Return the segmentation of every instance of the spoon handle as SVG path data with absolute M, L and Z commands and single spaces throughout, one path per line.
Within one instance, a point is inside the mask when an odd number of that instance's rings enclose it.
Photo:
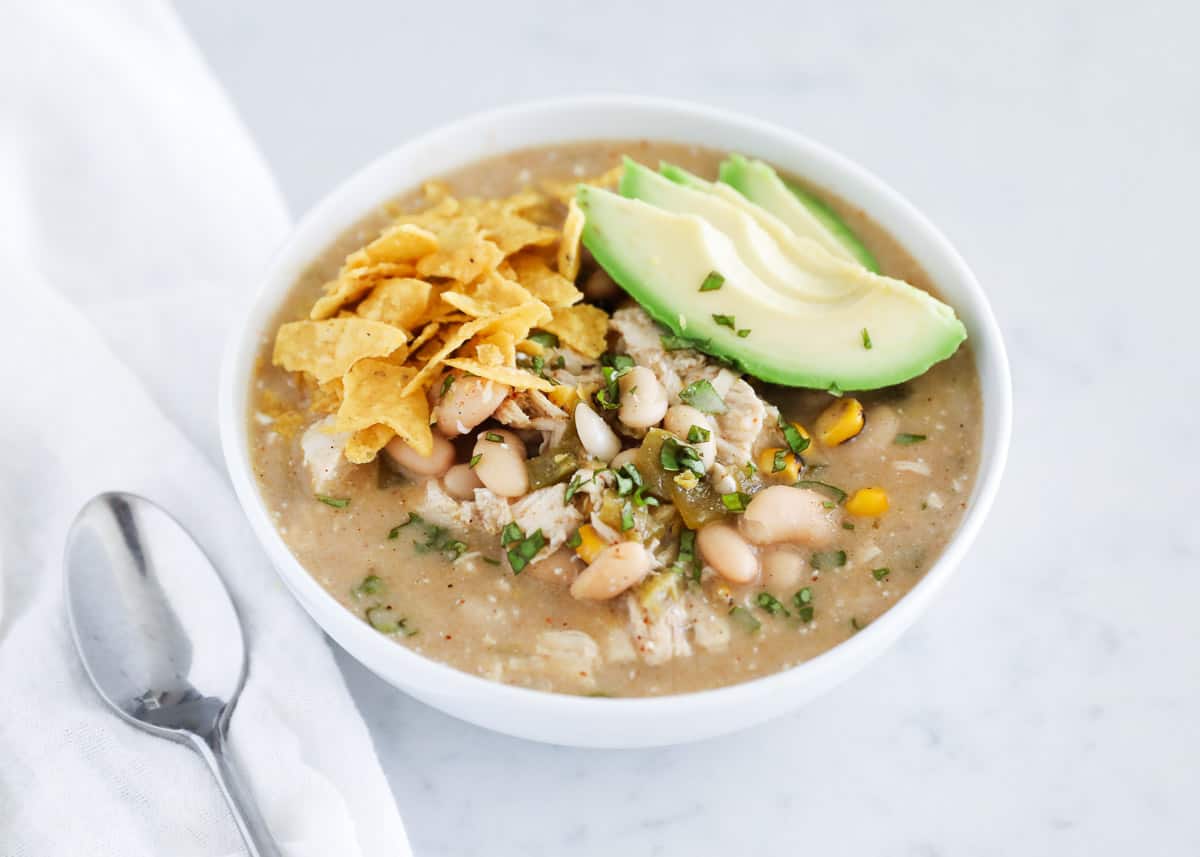
M 244 842 L 249 857 L 283 857 L 258 809 L 257 805 L 244 780 L 228 756 L 226 738 L 223 728 L 218 727 L 207 737 L 193 736 L 193 746 L 209 766 L 225 799 Z

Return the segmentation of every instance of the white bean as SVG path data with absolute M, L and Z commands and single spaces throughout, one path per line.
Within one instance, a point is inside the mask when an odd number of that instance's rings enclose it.
M 612 459 L 609 466 L 614 470 L 617 470 L 629 463 L 636 463 L 639 452 L 639 448 L 634 448 L 626 449 L 621 452 Z
M 755 550 L 738 532 L 733 526 L 723 523 L 714 523 L 705 526 L 697 533 L 696 544 L 704 561 L 728 581 L 738 584 L 750 583 L 759 575 L 759 564 Z
M 836 537 L 840 524 L 836 510 L 827 510 L 824 505 L 828 498 L 817 492 L 784 485 L 777 485 L 765 489 L 753 497 L 739 521 L 742 534 L 753 543 L 761 545 L 783 543 L 791 543 L 817 547 L 828 545 Z
M 651 370 L 642 366 L 635 366 L 619 378 L 620 402 L 618 417 L 624 425 L 634 428 L 646 428 L 657 425 L 663 418 L 668 408 L 668 401 L 666 391 Z
M 450 387 L 438 400 L 434 408 L 434 414 L 439 431 L 449 437 L 466 434 L 492 415 L 512 390 L 506 385 L 469 375 L 457 375 Z
M 714 422 L 708 415 L 689 405 L 679 404 L 669 407 L 664 419 L 664 428 L 686 443 L 687 437 L 692 425 L 709 431 L 709 440 L 690 444 L 697 450 L 706 471 L 712 466 L 716 455 L 716 430 Z
M 580 402 L 575 407 L 574 416 L 577 434 L 586 451 L 593 457 L 605 462 L 611 461 L 621 450 L 620 440 L 610 426 L 584 402 Z
M 766 588 L 778 594 L 788 594 L 794 592 L 800 585 L 807 573 L 807 565 L 804 557 L 795 550 L 782 546 L 774 546 L 766 549 L 762 555 L 763 583 Z
M 574 598 L 584 600 L 604 600 L 614 597 L 642 580 L 651 571 L 652 559 L 648 551 L 638 542 L 625 541 L 611 545 L 602 550 L 595 560 L 583 570 L 571 585 L 570 592 Z
M 460 500 L 472 500 L 474 496 L 474 490 L 484 486 L 474 469 L 467 464 L 460 463 L 449 468 L 442 478 L 445 489 L 450 496 Z
M 434 432 L 432 450 L 430 456 L 423 456 L 398 436 L 394 438 L 384 447 L 384 452 L 399 469 L 415 477 L 438 477 L 445 473 L 455 461 L 455 451 L 453 445 L 445 438 Z
M 480 456 L 473 471 L 487 489 L 502 497 L 518 497 L 527 493 L 529 485 L 525 464 L 526 454 L 524 443 L 512 432 L 504 430 L 487 430 L 478 435 L 472 454 Z M 488 437 L 500 439 L 489 441 Z

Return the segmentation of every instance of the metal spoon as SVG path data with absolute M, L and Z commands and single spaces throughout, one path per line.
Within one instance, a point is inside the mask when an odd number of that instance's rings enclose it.
M 130 493 L 106 493 L 93 498 L 79 513 L 68 534 L 64 563 L 67 607 L 74 640 L 86 671 L 101 697 L 125 720 L 155 735 L 190 746 L 205 760 L 218 782 L 251 857 L 279 857 L 279 851 L 242 780 L 226 756 L 226 729 L 246 673 L 246 654 L 241 625 L 224 585 L 205 554 L 178 522 L 154 503 Z

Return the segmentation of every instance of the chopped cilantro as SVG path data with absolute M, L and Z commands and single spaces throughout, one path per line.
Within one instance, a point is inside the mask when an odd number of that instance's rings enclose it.
M 630 461 L 614 471 L 618 496 L 628 496 L 643 485 L 643 480 L 637 465 Z
M 895 436 L 894 444 L 905 446 L 920 443 L 926 440 L 927 436 L 922 434 L 900 433 Z
M 757 593 L 755 600 L 755 604 L 760 608 L 772 615 L 779 615 L 790 616 L 790 613 L 783 604 L 773 595 L 766 591 Z
M 540 528 L 530 535 L 516 542 L 514 547 L 507 551 L 507 557 L 514 574 L 519 574 L 546 544 L 546 540 Z
M 890 568 L 886 567 L 872 569 L 872 575 L 876 581 L 884 581 L 890 574 Z
M 730 329 L 736 329 L 735 316 L 719 314 L 712 314 L 712 318 L 716 324 L 726 327 Z
M 577 528 L 566 541 L 565 544 L 571 548 L 576 548 L 580 546 L 582 542 L 582 536 Z
M 565 490 L 564 497 L 564 503 L 569 503 L 582 487 L 593 480 L 592 475 L 585 479 L 581 478 L 581 474 L 577 471 L 572 477 Z
M 492 557 L 485 556 L 480 558 L 488 564 L 496 566 L 500 565 L 500 560 Z
M 406 521 L 392 528 L 388 534 L 388 539 L 395 540 L 399 535 L 402 528 L 414 523 L 422 523 L 422 518 L 416 514 L 410 512 L 409 517 Z
M 496 443 L 504 443 L 504 437 L 496 432 L 486 432 L 485 435 L 485 440 Z
M 785 470 L 788 464 L 787 458 L 789 453 L 785 450 L 779 449 L 773 454 L 772 469 L 771 473 L 776 473 Z
M 551 368 L 556 370 L 565 368 L 566 361 L 564 356 L 560 354 L 551 362 Z
M 810 562 L 813 568 L 820 570 L 827 570 L 844 566 L 846 564 L 847 556 L 845 550 L 838 550 L 834 551 L 825 551 L 815 552 L 811 555 Z
M 342 509 L 348 506 L 350 502 L 350 498 L 337 498 L 321 494 L 316 494 L 315 497 L 320 502 L 337 509 Z
M 836 503 L 842 503 L 848 496 L 846 492 L 839 488 L 830 484 L 813 480 L 801 480 L 795 483 L 795 487 L 806 488 L 823 493 L 830 497 Z
M 706 276 L 699 289 L 700 292 L 704 292 L 718 290 L 723 286 L 725 279 L 720 273 L 713 271 Z
M 620 524 L 620 528 L 622 532 L 632 529 L 634 525 L 634 518 L 632 508 L 629 502 L 622 505 Z
M 793 595 L 792 601 L 797 613 L 798 619 L 803 623 L 808 623 L 812 621 L 814 614 L 814 608 L 812 604 L 813 598 L 813 594 L 810 587 L 804 587 Z
M 537 330 L 527 336 L 528 340 L 536 343 L 546 348 L 556 348 L 559 344 L 559 339 L 555 334 L 547 331 Z
M 687 435 L 687 439 L 689 443 L 698 444 L 708 441 L 711 437 L 711 430 L 698 425 L 692 425 L 689 429 Z
M 356 586 L 352 589 L 352 593 L 356 598 L 361 599 L 365 597 L 381 594 L 386 588 L 384 581 L 375 574 L 371 574 L 366 577 Z
M 729 492 L 721 495 L 721 500 L 726 510 L 736 513 L 744 512 L 750 499 L 749 495 L 741 492 Z
M 501 544 L 506 547 L 515 542 L 521 541 L 524 537 L 524 533 L 520 527 L 514 522 L 510 522 L 503 529 L 501 535 Z
M 680 400 L 707 414 L 724 414 L 727 410 L 727 406 L 710 382 L 706 378 L 691 383 L 679 393 Z
M 788 446 L 794 454 L 801 455 L 808 449 L 811 443 L 811 439 L 803 435 L 795 425 L 788 421 L 780 414 L 778 421 L 778 426 L 783 434 L 786 442 Z
M 740 338 L 747 338 L 751 333 L 751 329 L 738 329 L 735 334 Z
M 700 582 L 702 566 L 695 554 L 695 542 L 696 534 L 694 530 L 684 529 L 680 535 L 678 556 L 674 565 L 674 570 L 686 577 L 696 582 Z
M 444 397 L 451 388 L 456 379 L 456 376 L 452 374 L 447 374 L 443 381 L 440 392 L 439 397 Z
M 846 530 L 850 530 L 851 531 L 855 529 L 855 525 L 851 522 L 845 520 L 842 524 L 842 528 Z
M 864 349 L 871 350 L 873 346 L 871 338 L 868 329 L 864 327 L 861 331 L 862 342 Z
M 475 468 L 481 459 L 483 454 L 479 453 L 471 456 L 468 463 L 468 467 L 471 469 Z

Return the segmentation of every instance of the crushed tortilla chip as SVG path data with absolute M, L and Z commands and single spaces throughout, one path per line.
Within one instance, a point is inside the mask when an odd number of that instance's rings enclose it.
M 345 376 L 344 400 L 337 414 L 336 431 L 358 432 L 377 424 L 385 425 L 423 456 L 431 455 L 433 442 L 429 424 L 428 403 L 423 390 L 407 391 L 406 386 L 416 373 L 412 368 L 396 366 L 383 360 L 369 359 L 357 362 Z
M 476 358 L 482 365 L 489 366 L 499 366 L 504 365 L 505 357 L 504 352 L 496 345 L 489 343 L 482 343 L 476 346 Z
M 541 195 L 531 193 L 500 200 L 470 200 L 464 203 L 464 210 L 477 218 L 484 235 L 499 247 L 506 257 L 528 246 L 552 246 L 558 238 L 557 230 L 542 226 L 520 215 L 518 211 L 540 204 L 542 200 Z
M 499 350 L 501 357 L 501 365 L 515 366 L 516 356 L 516 341 L 512 334 L 506 331 L 499 331 L 479 339 L 476 349 L 481 362 L 488 362 L 481 357 L 484 352 L 479 349 L 487 347 L 493 347 Z
M 417 265 L 418 274 L 423 277 L 440 277 L 466 282 L 473 281 L 486 271 L 493 270 L 503 260 L 504 255 L 498 246 L 485 238 L 476 219 L 471 217 L 460 217 L 437 229 L 437 237 L 440 246 L 437 251 L 422 258 Z
M 533 253 L 522 253 L 509 258 L 507 262 L 511 264 L 515 279 L 535 297 L 541 300 L 553 309 L 570 306 L 583 299 L 583 293 L 576 288 L 571 280 L 551 269 L 544 259 Z
M 309 372 L 320 384 L 346 374 L 356 362 L 366 358 L 386 356 L 405 344 L 407 337 L 402 330 L 380 322 L 355 318 L 340 318 L 317 321 L 301 321 L 286 323 L 279 327 L 274 345 L 273 362 L 289 371 Z
M 585 215 L 574 196 L 568 204 L 568 212 L 562 228 L 562 234 L 557 255 L 557 265 L 560 274 L 573 283 L 579 273 L 580 261 L 580 245 L 585 219 Z
M 441 326 L 439 322 L 431 322 L 425 326 L 413 341 L 410 346 L 410 352 L 414 353 L 437 334 Z
M 545 392 L 553 389 L 554 385 L 549 381 L 524 370 L 506 366 L 488 366 L 478 361 L 467 358 L 452 358 L 444 361 L 445 365 L 464 371 L 472 375 L 501 383 L 517 389 L 531 389 Z
M 432 232 L 413 223 L 401 223 L 386 228 L 379 237 L 364 247 L 348 256 L 346 262 L 346 269 L 362 268 L 385 263 L 397 263 L 414 262 L 437 251 L 439 242 L 437 236 Z
M 344 455 L 349 462 L 357 464 L 364 464 L 374 460 L 382 448 L 396 436 L 396 432 L 386 425 L 376 424 L 353 433 L 344 446 Z
M 485 331 L 490 334 L 504 332 L 512 336 L 514 341 L 519 341 L 527 338 L 532 328 L 542 326 L 552 318 L 551 310 L 541 301 L 531 300 L 524 304 L 504 311 L 490 318 L 476 320 L 481 324 L 473 333 Z
M 554 310 L 553 320 L 539 325 L 545 330 L 558 336 L 561 343 L 590 358 L 596 359 L 605 351 L 608 322 L 608 315 L 601 309 L 590 304 L 579 305 Z
M 380 321 L 411 331 L 427 321 L 432 310 L 433 287 L 427 282 L 411 278 L 392 278 L 379 283 L 358 306 L 357 313 L 360 317 Z
M 461 310 L 468 315 L 478 317 L 494 315 L 504 310 L 521 305 L 531 300 L 533 296 L 516 281 L 506 279 L 493 272 L 489 272 L 473 284 L 465 294 L 457 291 L 442 292 L 441 300 Z

